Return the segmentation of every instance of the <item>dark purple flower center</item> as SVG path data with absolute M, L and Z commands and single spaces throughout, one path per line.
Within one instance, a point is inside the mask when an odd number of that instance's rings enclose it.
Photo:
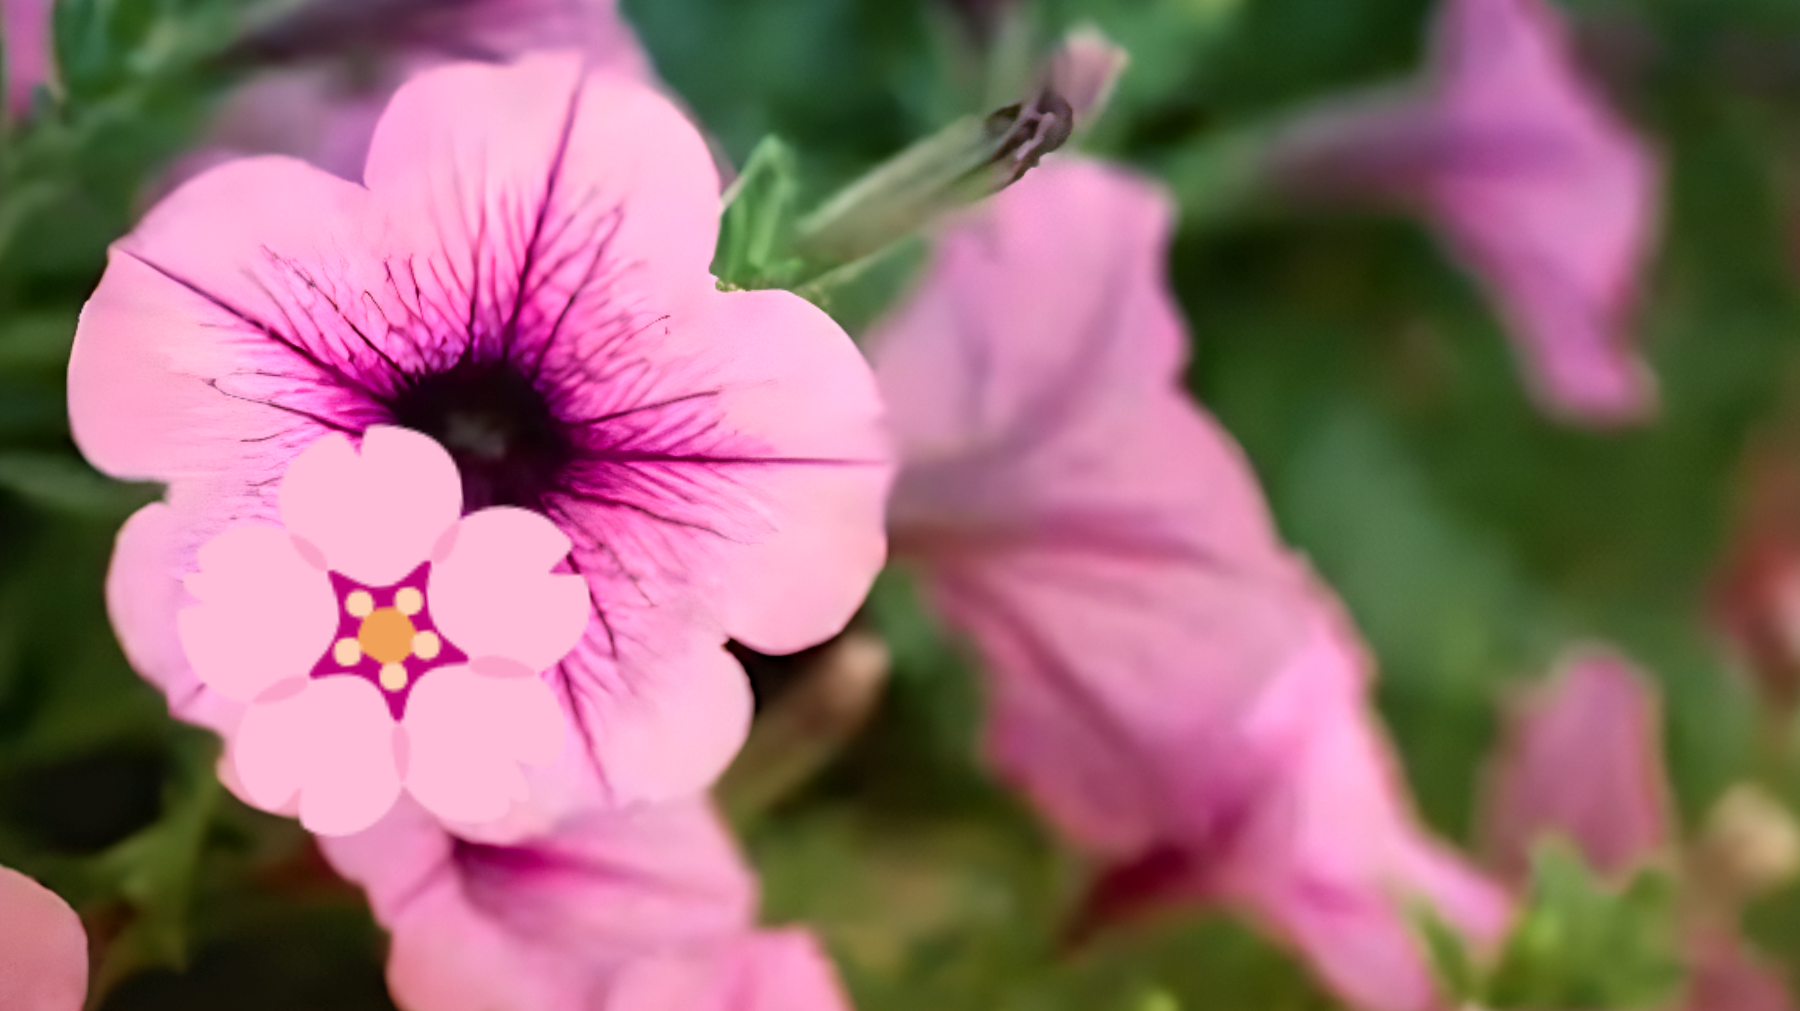
M 561 487 L 560 481 L 578 452 L 567 426 L 559 420 L 543 393 L 518 367 L 506 360 L 483 361 L 465 357 L 443 371 L 408 378 L 393 395 L 389 408 L 396 423 L 430 435 L 452 453 L 462 479 L 465 513 L 493 506 L 515 506 L 545 512 L 547 498 Z
M 311 672 L 311 677 L 357 676 L 369 681 L 381 691 L 395 721 L 402 719 L 410 692 L 421 676 L 433 669 L 467 662 L 468 656 L 445 638 L 432 620 L 426 591 L 431 563 L 426 561 L 397 584 L 381 587 L 366 585 L 336 572 L 328 572 L 338 604 L 339 625 L 331 643 Z

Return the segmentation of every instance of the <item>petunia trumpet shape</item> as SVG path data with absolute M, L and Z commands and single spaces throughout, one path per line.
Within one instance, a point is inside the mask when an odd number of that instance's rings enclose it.
M 709 271 L 721 210 L 717 172 L 701 136 L 667 100 L 636 83 L 585 71 L 578 56 L 546 53 L 507 67 L 465 64 L 426 73 L 401 89 L 376 132 L 363 187 L 285 157 L 231 162 L 185 183 L 118 244 L 77 331 L 68 378 L 72 432 L 89 461 L 113 476 L 167 483 L 166 501 L 146 507 L 121 530 L 107 587 L 113 624 L 133 665 L 167 693 L 175 714 L 234 735 L 246 704 L 197 675 L 176 636 L 185 575 L 200 569 L 199 549 L 234 523 L 278 521 L 276 486 L 302 449 L 335 432 L 354 443 L 379 426 L 405 427 L 435 438 L 456 462 L 464 515 L 500 505 L 547 515 L 571 542 L 567 566 L 587 581 L 592 603 L 581 643 L 546 675 L 574 747 L 532 774 L 532 800 L 495 833 L 528 833 L 577 808 L 679 797 L 707 787 L 740 746 L 750 720 L 750 688 L 726 640 L 767 653 L 790 653 L 831 637 L 850 619 L 886 556 L 882 514 L 892 469 L 874 377 L 847 335 L 823 313 L 786 291 L 720 292 Z M 378 577 L 396 581 L 411 571 L 388 566 Z
M 80 1011 L 84 1004 L 88 982 L 87 936 L 77 915 L 60 897 L 23 874 L 0 866 L 0 1006 L 12 1011 Z
M 179 639 L 204 687 L 248 706 L 229 743 L 236 783 L 251 800 L 272 811 L 295 805 L 305 827 L 325 835 L 358 831 L 377 821 L 404 790 L 447 821 L 478 823 L 500 819 L 529 793 L 518 765 L 547 765 L 562 752 L 564 726 L 556 697 L 539 675 L 565 657 L 585 631 L 591 606 L 586 584 L 578 575 L 549 572 L 569 554 L 570 539 L 543 515 L 499 506 L 462 516 L 460 479 L 450 454 L 429 437 L 382 425 L 364 432 L 360 455 L 343 435 L 327 434 L 297 456 L 278 487 L 282 525 L 234 524 L 202 548 L 185 586 L 199 602 L 178 614 Z
M 1636 350 L 1630 328 L 1642 272 L 1655 241 L 1661 173 L 1657 159 L 1608 107 L 1576 67 L 1564 23 L 1545 0 L 1445 0 L 1431 37 L 1432 65 L 1424 80 L 1412 86 L 1338 102 L 1299 119 L 1279 133 L 1267 158 L 1272 184 L 1294 197 L 1324 200 L 1370 200 L 1410 207 L 1426 218 L 1486 289 L 1513 335 L 1539 401 L 1554 414 L 1594 425 L 1640 421 L 1656 409 L 1656 381 Z
M 222 106 L 200 151 L 176 168 L 181 177 L 228 158 L 260 154 L 291 154 L 350 180 L 360 179 L 377 122 L 398 87 L 414 75 L 459 60 L 508 61 L 542 48 L 575 47 L 593 68 L 648 82 L 653 76 L 648 59 L 611 0 L 313 0 L 252 38 L 252 53 L 278 64 L 235 91 Z
M 1407 900 L 1428 900 L 1471 935 L 1491 939 L 1509 915 L 1505 897 L 1427 836 L 1408 811 L 1393 760 L 1368 708 L 1369 669 L 1336 606 L 1276 537 L 1250 467 L 1231 440 L 1182 390 L 1187 336 L 1163 276 L 1172 212 L 1164 193 L 1125 172 L 1091 163 L 1053 160 L 943 235 L 919 290 L 870 337 L 904 463 L 890 511 L 896 554 L 917 573 L 936 610 L 980 650 L 989 675 L 988 757 L 1059 828 L 1108 868 L 1091 911 L 1101 921 L 1159 901 L 1229 902 L 1298 944 L 1330 982 L 1358 1006 L 1406 1011 L 1427 1007 L 1434 995 L 1422 951 L 1408 929 Z
M 52 0 L 0 0 L 0 33 L 6 70 L 7 110 L 14 114 L 20 114 L 28 108 L 33 90 L 49 79 L 51 63 L 51 41 L 50 24 Z
M 848 1008 L 831 967 L 810 937 L 798 931 L 755 931 L 756 885 L 723 824 L 702 800 L 585 814 L 544 835 L 503 846 L 475 843 L 450 834 L 417 806 L 403 799 L 382 822 L 360 834 L 322 840 L 331 865 L 366 890 L 377 918 L 392 934 L 387 973 L 394 1000 L 405 1011 L 836 1011 Z
M 1619 879 L 1651 863 L 1675 857 L 1678 843 L 1662 756 L 1659 702 L 1644 677 L 1630 662 L 1608 646 L 1584 646 L 1570 651 L 1560 662 L 1554 679 L 1515 706 L 1494 760 L 1483 805 L 1483 830 L 1490 859 L 1513 885 L 1524 884 L 1529 845 L 1553 835 L 1573 844 L 1596 870 Z M 1686 931 L 1690 976 L 1682 1011 L 1793 1011 L 1794 1003 L 1779 975 L 1755 956 L 1739 934 L 1730 910 L 1713 910 L 1690 916 Z M 1690 910 L 1705 910 L 1705 902 L 1689 902 Z

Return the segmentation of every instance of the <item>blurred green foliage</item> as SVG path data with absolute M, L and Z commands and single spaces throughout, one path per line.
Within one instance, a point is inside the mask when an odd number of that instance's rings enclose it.
M 1732 781 L 1755 775 L 1800 798 L 1795 735 L 1775 732 L 1705 620 L 1706 593 L 1741 495 L 1745 453 L 1796 402 L 1800 318 L 1793 230 L 1800 163 L 1800 4 L 1789 0 L 1583 0 L 1583 47 L 1619 101 L 1670 159 L 1663 251 L 1647 284 L 1641 332 L 1662 383 L 1663 419 L 1642 431 L 1597 435 L 1551 424 L 1532 409 L 1489 307 L 1413 223 L 1363 217 L 1192 221 L 1182 232 L 1170 271 L 1195 333 L 1194 390 L 1249 450 L 1284 531 L 1343 595 L 1382 664 L 1380 699 L 1426 818 L 1448 836 L 1466 841 L 1501 690 L 1540 673 L 1572 639 L 1614 639 L 1661 680 L 1671 773 L 1690 821 Z M 161 167 L 190 143 L 229 77 L 214 60 L 241 27 L 252 0 L 61 0 L 55 32 L 66 85 L 34 95 L 34 116 L 0 135 L 0 862 L 38 876 L 72 899 L 96 934 L 111 1011 L 384 1008 L 378 935 L 354 892 L 333 882 L 296 826 L 244 810 L 216 787 L 211 738 L 169 721 L 161 695 L 130 672 L 106 625 L 101 582 L 117 523 L 155 490 L 114 486 L 85 467 L 69 442 L 61 386 L 75 314 Z M 1014 100 L 1037 55 L 1065 28 L 1090 20 L 1131 49 L 1133 64 L 1088 148 L 1151 169 L 1304 102 L 1411 72 L 1419 62 L 1427 0 L 1042 0 L 989 50 L 949 0 L 623 0 L 664 76 L 747 174 L 718 259 L 724 280 L 747 287 L 789 276 L 783 245 L 797 217 L 865 170 L 959 117 Z M 816 923 L 865 1011 L 933 1007 L 945 1011 L 1300 1011 L 1333 1006 L 1278 947 L 1218 915 L 1173 917 L 1074 946 L 1065 930 L 1084 872 L 974 761 L 981 695 L 967 663 L 894 576 L 879 586 L 869 617 L 894 644 L 897 670 L 876 722 L 827 773 L 749 827 L 747 844 L 764 874 L 769 918 Z M 1499 1007 L 1576 997 L 1638 1006 L 1670 984 L 1658 942 L 1667 896 L 1651 878 L 1621 895 L 1594 891 L 1580 867 L 1551 856 L 1540 864 L 1532 916 L 1484 987 Z M 854 329 L 873 319 L 920 259 L 914 243 L 829 292 L 824 302 Z M 1800 969 L 1800 905 L 1790 889 L 1752 911 L 1759 942 L 1786 965 Z

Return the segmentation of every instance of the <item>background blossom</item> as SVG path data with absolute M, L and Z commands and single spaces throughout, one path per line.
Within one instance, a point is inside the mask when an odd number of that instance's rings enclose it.
M 585 815 L 544 836 L 501 847 L 456 838 L 411 804 L 404 803 L 365 833 L 324 841 L 332 865 L 366 889 L 377 917 L 394 936 L 386 971 L 397 1002 L 407 1011 L 659 1011 L 678 1008 L 823 1011 L 844 1007 L 828 963 L 799 932 L 755 932 L 755 885 L 722 824 L 704 802 Z
M 1432 64 L 1424 80 L 1404 90 L 1344 100 L 1284 128 L 1267 158 L 1278 185 L 1301 197 L 1373 199 L 1398 203 L 1419 211 L 1482 282 L 1511 330 L 1534 388 L 1547 410 L 1591 424 L 1642 420 L 1656 405 L 1655 380 L 1635 350 L 1631 332 L 1640 280 L 1656 236 L 1660 167 L 1648 146 L 1625 127 L 1577 66 L 1562 16 L 1541 0 L 1446 0 L 1430 39 Z
M 1450 921 L 1489 941 L 1505 926 L 1503 897 L 1415 827 L 1366 705 L 1368 667 L 1331 603 L 1276 540 L 1257 489 L 1235 446 L 1176 387 L 1186 336 L 1162 280 L 1169 204 L 1151 187 L 1114 169 L 1066 161 L 1047 166 L 944 237 L 919 291 L 871 338 L 876 366 L 898 430 L 904 464 L 891 514 L 897 551 L 918 570 L 945 621 L 972 637 L 994 679 L 986 744 L 995 764 L 1084 849 L 1118 869 L 1101 883 L 1092 916 L 1102 921 L 1176 898 L 1234 904 L 1293 940 L 1357 1006 L 1409 1011 L 1432 1004 L 1432 982 L 1404 915 L 1407 901 L 1433 901 Z

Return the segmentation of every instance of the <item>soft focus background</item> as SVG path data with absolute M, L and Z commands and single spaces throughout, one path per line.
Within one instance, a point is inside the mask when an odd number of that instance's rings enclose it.
M 1689 827 L 1729 785 L 1749 778 L 1800 804 L 1800 745 L 1786 709 L 1800 659 L 1775 645 L 1752 657 L 1725 633 L 1732 617 L 1795 625 L 1744 571 L 1800 551 L 1800 3 L 1790 0 L 1586 0 L 1569 3 L 1585 61 L 1620 110 L 1668 159 L 1662 239 L 1636 330 L 1661 383 L 1661 418 L 1636 430 L 1592 431 L 1547 421 L 1528 398 L 1501 327 L 1474 286 L 1417 224 L 1395 217 L 1222 210 L 1196 192 L 1170 268 L 1196 339 L 1191 387 L 1247 449 L 1285 535 L 1341 593 L 1380 664 L 1379 699 L 1426 820 L 1450 839 L 1471 839 L 1476 792 L 1507 686 L 1538 677 L 1571 640 L 1610 639 L 1662 683 L 1668 764 Z M 92 0 L 93 21 L 68 44 L 68 114 L 6 149 L 0 196 L 0 863 L 30 872 L 76 902 L 97 941 L 107 1011 L 386 1008 L 379 937 L 358 894 L 325 870 L 298 826 L 245 810 L 215 784 L 209 735 L 176 725 L 121 658 L 102 610 L 100 584 L 117 524 L 156 490 L 117 487 L 84 468 L 68 440 L 61 385 L 75 314 L 159 171 L 198 136 L 212 102 L 254 67 L 224 59 L 249 0 Z M 872 724 L 806 784 L 733 807 L 764 881 L 768 918 L 814 923 L 864 1011 L 1166 1011 L 1207 1008 L 1283 1011 L 1334 1006 L 1287 956 L 1233 920 L 1183 913 L 1078 942 L 1063 927 L 1081 884 L 1076 863 L 972 761 L 979 694 L 953 648 L 900 605 L 881 612 L 896 665 Z M 657 69 L 737 165 L 769 133 L 792 144 L 808 191 L 822 194 L 958 115 L 1002 105 L 990 82 L 1076 22 L 1092 21 L 1129 51 L 1133 62 L 1087 149 L 1155 170 L 1247 123 L 1418 68 L 1431 7 L 1427 0 L 1045 0 L 1030 6 L 1028 39 L 983 32 L 1000 0 L 624 0 Z M 1748 927 L 1765 952 L 1800 971 L 1800 902 L 1791 888 L 1753 906 Z M 905 256 L 838 307 L 850 327 L 867 320 L 904 281 Z

